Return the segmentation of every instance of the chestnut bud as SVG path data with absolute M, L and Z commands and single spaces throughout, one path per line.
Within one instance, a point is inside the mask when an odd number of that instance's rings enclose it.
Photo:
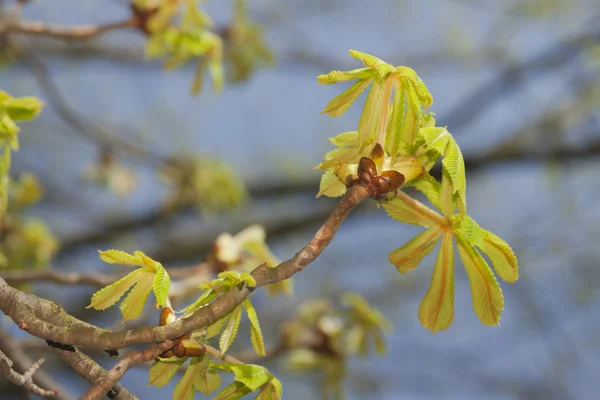
M 358 173 L 359 177 L 362 181 L 362 176 L 366 173 L 371 177 L 377 176 L 377 171 L 375 163 L 370 159 L 366 157 L 362 157 L 359 162 L 358 169 Z
M 172 350 L 173 350 L 175 356 L 180 357 L 180 358 L 185 356 L 186 354 L 186 349 L 181 342 L 179 342 L 174 346 Z
M 200 357 L 204 356 L 206 352 L 206 348 L 203 346 L 199 347 L 189 347 L 185 348 L 185 356 L 190 357 Z
M 173 356 L 174 354 L 173 350 L 168 350 L 162 353 L 161 353 L 159 357 L 164 358 L 169 358 Z
M 162 326 L 172 322 L 175 321 L 175 317 L 172 310 L 171 309 L 167 307 L 162 310 L 159 319 L 159 325 Z
M 381 145 L 382 144 L 377 143 L 373 148 L 370 153 L 369 158 L 376 164 L 380 164 L 380 166 L 384 156 L 384 151 Z
M 373 185 L 375 190 L 375 195 L 379 195 L 387 193 L 390 189 L 391 183 L 390 185 L 390 181 L 387 177 L 383 176 L 378 176 L 373 179 Z
M 404 183 L 405 179 L 404 175 L 396 171 L 392 170 L 387 170 L 389 171 L 384 171 L 381 176 L 386 177 L 388 180 L 389 178 L 390 186 L 388 191 L 393 192 L 394 192 Z

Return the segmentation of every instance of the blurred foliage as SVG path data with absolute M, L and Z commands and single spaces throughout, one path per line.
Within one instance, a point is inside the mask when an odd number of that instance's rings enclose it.
M 333 397 L 338 398 L 343 394 L 343 381 L 347 368 L 348 357 L 355 354 L 365 357 L 369 354 L 370 348 L 369 343 L 374 342 L 377 353 L 384 354 L 386 350 L 384 332 L 391 332 L 391 324 L 382 314 L 357 293 L 344 293 L 341 298 L 342 308 L 326 299 L 312 299 L 301 304 L 298 308 L 296 316 L 283 324 L 281 328 L 285 347 L 290 351 L 287 361 L 288 368 L 295 372 L 312 371 L 319 371 L 323 373 L 323 398 Z
M 88 164 L 84 169 L 82 174 L 82 178 L 85 182 L 93 184 L 99 187 L 108 189 L 113 193 L 121 197 L 125 197 L 136 189 L 137 183 L 136 176 L 132 169 L 119 162 L 113 154 L 107 151 L 102 151 L 100 157 L 96 162 Z
M 247 190 L 242 180 L 229 165 L 222 162 L 201 156 L 183 155 L 175 155 L 162 168 L 160 172 L 165 181 L 172 189 L 166 202 L 168 209 L 183 206 L 196 206 L 201 213 L 208 214 L 234 208 L 242 204 L 247 198 Z

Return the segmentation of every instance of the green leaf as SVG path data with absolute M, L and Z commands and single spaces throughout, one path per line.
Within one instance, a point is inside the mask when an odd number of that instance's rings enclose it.
M 148 273 L 142 269 L 138 269 L 124 277 L 116 282 L 101 289 L 94 294 L 91 299 L 91 303 L 85 308 L 93 308 L 97 310 L 103 310 L 108 308 L 117 303 L 128 290 L 140 280 L 142 275 Z
M 403 84 L 404 96 L 405 105 L 402 126 L 401 127 L 401 142 L 408 146 L 412 146 L 417 139 L 420 127 L 420 119 L 422 113 L 420 103 L 414 90 L 410 85 Z
M 451 135 L 446 128 L 442 127 L 429 127 L 425 128 L 420 128 L 419 132 L 419 136 L 425 141 L 427 151 L 432 151 L 438 156 L 436 157 L 441 157 L 446 149 L 449 141 L 453 140 Z
M 438 208 L 440 208 L 439 203 L 439 198 L 441 187 L 440 183 L 432 176 L 426 172 L 424 174 L 411 182 L 409 186 L 414 186 L 417 190 L 424 194 L 431 203 L 433 205 Z
M 161 266 L 156 270 L 154 277 L 153 285 L 153 289 L 156 299 L 156 307 L 165 307 L 167 302 L 170 285 L 170 278 L 166 270 Z
M 321 195 L 325 195 L 329 197 L 338 197 L 345 193 L 347 189 L 344 183 L 341 182 L 339 178 L 335 174 L 333 168 L 326 170 L 322 176 L 320 182 L 320 189 L 316 197 L 320 197 Z
M 391 252 L 389 256 L 390 262 L 396 266 L 397 270 L 401 273 L 406 273 L 415 268 L 422 260 L 426 256 L 432 251 L 439 239 L 442 233 L 441 229 L 433 228 L 421 233 L 399 248 Z
M 360 144 L 360 137 L 358 131 L 350 131 L 348 132 L 344 132 L 332 138 L 329 138 L 329 141 L 336 146 L 340 147 L 347 146 L 356 146 Z
M 229 370 L 235 374 L 235 380 L 243 384 L 252 391 L 256 390 L 267 383 L 272 377 L 272 376 L 266 368 L 262 366 L 250 364 L 229 364 L 228 366 Z
M 518 261 L 512 249 L 504 240 L 492 233 L 486 230 L 482 230 L 483 234 L 484 246 L 479 248 L 488 256 L 492 263 L 497 274 L 505 281 L 511 283 L 515 282 L 518 278 Z
M 194 384 L 195 380 L 198 370 L 202 368 L 201 364 L 203 360 L 199 358 L 193 358 L 190 364 L 186 370 L 183 376 L 176 386 L 173 393 L 173 400 L 193 400 L 194 396 Z
M 399 66 L 394 69 L 397 73 L 398 72 L 404 76 L 412 87 L 416 93 L 419 101 L 425 109 L 429 108 L 433 101 L 432 97 L 424 82 L 420 78 L 414 70 L 408 67 L 404 66 Z
M 232 312 L 228 322 L 223 331 L 220 338 L 219 342 L 221 353 L 224 354 L 228 349 L 233 342 L 237 334 L 239 326 L 241 319 L 242 309 L 242 305 L 238 305 Z
M 325 170 L 351 161 L 357 157 L 360 153 L 360 149 L 358 146 L 352 147 L 349 146 L 335 149 L 325 154 L 324 161 L 318 166 L 314 169 L 321 169 Z
M 191 89 L 192 94 L 195 95 L 199 94 L 202 89 L 204 76 L 208 65 L 208 58 L 203 56 L 198 63 L 193 79 Z
M 483 250 L 485 248 L 483 231 L 477 223 L 469 216 L 465 215 L 464 217 L 460 218 L 456 226 L 453 226 L 453 231 L 461 234 L 462 238 L 463 236 L 471 246 L 476 246 Z
M 449 140 L 444 155 L 442 162 L 443 167 L 448 173 L 454 188 L 454 192 L 459 192 L 463 197 L 466 193 L 466 181 L 464 159 L 459 147 L 454 140 Z
M 445 169 L 442 169 L 442 181 L 439 194 L 439 207 L 444 215 L 449 217 L 453 215 L 456 208 L 456 202 L 454 193 L 454 189 L 452 185 L 451 179 L 448 173 Z
M 222 389 L 216 396 L 213 400 L 236 400 L 242 397 L 251 392 L 251 390 L 242 383 L 236 381 Z
M 484 325 L 498 325 L 503 308 L 504 302 L 502 292 L 494 275 L 487 263 L 483 258 L 469 243 L 460 233 L 456 233 L 458 252 L 466 270 L 470 281 L 474 311 Z
M 321 112 L 321 114 L 326 113 L 330 116 L 333 117 L 341 116 L 352 104 L 364 90 L 373 80 L 373 78 L 364 78 L 355 83 L 347 90 L 332 99 Z
M 347 345 L 350 352 L 354 354 L 358 354 L 364 357 L 368 354 L 367 338 L 366 334 L 366 330 L 364 326 L 360 325 L 355 325 L 348 331 L 347 336 Z
M 253 287 L 257 284 L 255 280 L 249 273 L 245 272 L 230 271 L 226 271 L 218 274 L 218 278 L 228 280 L 234 283 L 234 285 L 238 285 L 242 283 L 246 283 L 249 287 Z
M 150 378 L 146 386 L 151 386 L 162 387 L 169 383 L 169 382 L 176 373 L 180 367 L 187 359 L 185 358 L 178 358 L 171 362 L 156 361 L 149 370 L 149 374 Z
M 35 97 L 28 96 L 30 97 L 12 98 L 12 97 L 1 102 L 0 106 L 6 110 L 11 119 L 15 121 L 27 121 L 35 118 L 41 111 L 43 107 L 43 103 Z
M 265 350 L 263 337 L 259 323 L 258 317 L 256 311 L 248 298 L 243 301 L 243 305 L 246 310 L 250 323 L 250 336 L 252 345 L 258 355 L 265 356 Z
M 337 83 L 351 80 L 368 78 L 373 76 L 373 69 L 366 67 L 364 68 L 356 69 L 348 71 L 333 71 L 327 74 L 323 75 L 319 75 L 317 79 L 319 84 L 333 84 Z
M 400 192 L 397 197 L 387 202 L 382 204 L 384 208 L 390 217 L 401 222 L 428 227 L 438 226 L 438 223 L 435 217 L 440 215 L 435 212 L 421 203 L 417 202 L 408 196 L 404 195 Z
M 444 230 L 442 242 L 436 261 L 430 286 L 420 305 L 418 314 L 420 322 L 426 328 L 434 332 L 447 329 L 451 324 L 454 316 L 454 250 L 452 238 L 452 234 Z
M 361 60 L 365 65 L 365 66 L 373 68 L 378 74 L 383 79 L 393 68 L 391 65 L 376 57 L 369 54 L 354 50 L 350 50 L 350 55 L 354 58 Z
M 385 143 L 385 149 L 388 155 L 394 157 L 398 154 L 400 149 L 404 117 L 405 105 L 405 93 L 400 84 L 396 84 L 394 90 L 391 116 L 387 131 Z
M 105 262 L 110 264 L 114 264 L 136 266 L 140 266 L 142 265 L 139 259 L 123 251 L 117 250 L 109 250 L 105 251 L 99 251 L 100 259 Z
M 128 320 L 137 318 L 141 313 L 153 287 L 154 273 L 149 271 L 146 268 L 139 270 L 142 271 L 138 276 L 138 280 L 133 288 L 125 298 L 120 305 L 123 317 L 123 322 Z
M 365 103 L 364 108 L 359 121 L 358 130 L 361 140 L 361 144 L 366 142 L 375 136 L 376 130 L 378 126 L 382 111 L 383 106 L 388 106 L 384 103 L 383 88 L 382 82 L 374 81 L 372 85 Z
M 257 396 L 255 400 L 281 400 L 282 396 L 282 386 L 280 381 L 276 377 L 272 377 L 267 384 L 263 386 L 263 387 Z
M 203 306 L 209 303 L 216 297 L 216 293 L 212 290 L 206 290 L 193 303 L 186 307 L 182 311 L 185 316 L 190 315 L 199 309 Z
M 208 396 L 211 393 L 217 390 L 221 384 L 221 378 L 217 371 L 212 368 L 203 368 L 197 370 L 194 380 L 194 386 L 195 390 L 199 391 Z

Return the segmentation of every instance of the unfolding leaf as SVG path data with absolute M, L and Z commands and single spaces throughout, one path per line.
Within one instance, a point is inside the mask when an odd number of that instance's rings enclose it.
M 251 390 L 242 383 L 236 381 L 222 389 L 216 396 L 213 400 L 236 400 L 242 397 L 251 392 Z
M 390 262 L 396 266 L 397 270 L 401 273 L 406 273 L 415 268 L 420 263 L 422 259 L 430 253 L 435 246 L 442 232 L 440 229 L 432 228 L 421 233 L 399 248 L 391 252 L 389 256 Z
M 238 331 L 241 318 L 242 310 L 242 306 L 238 305 L 232 312 L 228 322 L 225 327 L 221 335 L 219 342 L 221 353 L 225 353 L 233 342 L 236 336 Z
M 401 128 L 401 143 L 409 146 L 413 144 L 417 138 L 420 127 L 420 120 L 422 112 L 421 110 L 421 106 L 416 93 L 412 87 L 407 84 L 403 84 L 404 95 L 403 96 L 405 103 L 404 116 Z
M 193 400 L 194 396 L 194 384 L 195 380 L 198 370 L 202 368 L 202 359 L 197 358 L 193 358 L 190 364 L 186 370 L 183 376 L 178 383 L 175 388 L 173 394 L 173 400 Z
M 154 273 L 142 268 L 137 276 L 138 280 L 133 288 L 125 298 L 120 305 L 123 317 L 123 322 L 128 320 L 137 318 L 141 313 L 153 287 Z
M 255 400 L 281 400 L 282 396 L 282 386 L 280 381 L 276 377 L 272 377 L 267 384 L 263 386 L 263 387 L 257 396 Z
M 328 169 L 339 165 L 345 163 L 349 162 L 356 158 L 360 153 L 360 148 L 357 146 L 354 147 L 350 146 L 335 149 L 325 154 L 324 161 L 314 169 Z
M 378 126 L 382 108 L 384 104 L 383 87 L 382 83 L 374 80 L 365 103 L 364 108 L 359 121 L 358 130 L 360 136 L 361 144 L 369 140 L 370 138 L 375 137 L 375 132 Z
M 164 386 L 169 383 L 169 382 L 176 373 L 180 367 L 187 359 L 185 358 L 178 358 L 173 361 L 168 362 L 160 361 L 156 361 L 149 370 L 149 374 L 150 378 L 147 384 L 149 386 L 154 385 L 152 386 L 160 387 Z
M 400 192 L 397 197 L 382 205 L 390 217 L 401 222 L 427 227 L 438 226 L 437 218 L 438 214 L 421 203 L 417 202 L 408 196 Z
M 268 382 L 273 377 L 268 370 L 262 366 L 250 364 L 231 364 L 227 367 L 235 374 L 235 380 L 243 384 L 253 392 Z
M 410 185 L 415 187 L 419 191 L 425 195 L 432 205 L 439 208 L 439 198 L 441 186 L 439 182 L 432 176 L 427 172 L 422 175 L 416 179 L 411 182 Z
M 123 251 L 117 250 L 108 250 L 106 251 L 99 251 L 99 253 L 101 260 L 107 263 L 112 264 L 126 265 L 135 266 L 143 266 L 142 262 L 136 257 Z
M 321 195 L 325 195 L 329 197 L 338 197 L 342 195 L 347 189 L 346 187 L 335 174 L 333 168 L 327 170 L 322 176 L 320 182 L 320 188 L 318 193 L 316 197 L 320 197 Z
M 348 132 L 344 132 L 336 136 L 328 139 L 330 142 L 336 146 L 340 147 L 347 146 L 354 146 L 359 145 L 360 141 L 360 137 L 358 131 L 350 131 Z
M 355 83 L 347 90 L 332 99 L 321 112 L 321 114 L 326 113 L 331 117 L 341 116 L 352 104 L 370 83 L 372 82 L 373 78 L 364 78 Z
M 456 202 L 452 182 L 448 172 L 444 168 L 442 171 L 442 182 L 440 188 L 438 203 L 440 209 L 444 215 L 449 217 L 453 215 L 456 208 Z
M 210 325 L 206 328 L 207 334 L 207 339 L 211 338 L 219 334 L 229 319 L 229 316 L 227 316 L 222 318 Z
M 217 371 L 212 368 L 198 368 L 194 380 L 194 386 L 195 390 L 199 391 L 208 396 L 211 393 L 217 390 L 221 384 L 221 378 Z
M 468 242 L 461 234 L 457 233 L 455 236 L 457 240 L 457 245 L 460 257 L 463 263 L 468 275 L 471 287 L 474 311 L 484 325 L 498 325 L 504 302 L 502 292 L 489 266 L 483 258 Z
M 137 283 L 146 272 L 141 269 L 138 269 L 114 283 L 99 290 L 92 296 L 90 305 L 86 308 L 93 308 L 97 310 L 103 310 L 110 307 L 120 300 L 125 293 L 134 285 Z
M 489 257 L 497 274 L 505 281 L 511 283 L 515 282 L 518 278 L 518 261 L 512 249 L 504 240 L 492 233 L 486 230 L 482 230 L 483 234 L 484 246 L 479 248 Z
M 323 84 L 333 84 L 350 80 L 368 78 L 373 76 L 373 69 L 366 67 L 347 71 L 333 71 L 327 74 L 321 75 L 318 76 L 318 83 Z
M 448 142 L 453 138 L 445 127 L 428 127 L 426 128 L 421 128 L 419 131 L 419 135 L 425 142 L 426 147 L 427 151 L 433 151 L 439 158 L 443 155 L 447 147 Z
M 209 303 L 216 297 L 216 293 L 212 290 L 206 290 L 191 304 L 182 310 L 185 316 L 187 316 L 193 313 L 203 306 Z
M 243 283 L 247 284 L 249 287 L 253 287 L 257 284 L 255 280 L 248 272 L 229 271 L 225 271 L 218 274 L 218 278 L 229 280 L 235 284 L 235 285 Z
M 394 70 L 402 74 L 407 80 L 413 88 L 417 94 L 419 100 L 422 105 L 426 109 L 430 107 L 433 101 L 432 97 L 424 82 L 420 78 L 414 70 L 408 67 L 404 66 L 397 66 Z
M 365 65 L 365 66 L 373 68 L 378 73 L 380 77 L 384 77 L 391 71 L 393 67 L 389 64 L 378 58 L 369 54 L 365 53 L 355 50 L 350 50 L 350 55 L 355 58 L 361 60 Z
M 454 316 L 454 250 L 451 232 L 444 231 L 441 246 L 436 261 L 430 285 L 428 290 L 420 305 L 418 314 L 420 322 L 426 328 L 434 332 L 447 329 L 451 324 Z
M 462 154 L 457 144 L 454 140 L 449 140 L 444 155 L 442 162 L 443 167 L 448 173 L 454 188 L 454 192 L 458 192 L 464 195 L 466 192 L 466 181 L 464 159 Z
M 43 108 L 43 103 L 35 97 L 28 96 L 26 97 L 16 98 L 12 97 L 0 102 L 0 106 L 7 112 L 11 119 L 15 121 L 27 121 L 36 117 Z
M 263 337 L 259 323 L 258 317 L 255 309 L 248 298 L 247 298 L 242 302 L 248 316 L 250 323 L 250 333 L 251 343 L 258 355 L 265 356 L 265 350 Z
M 170 287 L 170 278 L 166 270 L 161 266 L 156 270 L 154 277 L 153 285 L 153 289 L 156 299 L 156 303 L 157 307 L 165 307 L 167 302 L 168 295 Z
M 466 215 L 460 218 L 457 224 L 453 228 L 454 231 L 460 233 L 462 237 L 464 237 L 471 246 L 476 246 L 483 250 L 484 250 L 484 235 L 483 231 L 477 223 L 470 216 Z
M 405 107 L 405 93 L 400 84 L 397 82 L 394 89 L 392 108 L 393 106 L 389 124 L 388 125 L 385 143 L 385 150 L 387 154 L 393 157 L 398 154 L 400 149 Z

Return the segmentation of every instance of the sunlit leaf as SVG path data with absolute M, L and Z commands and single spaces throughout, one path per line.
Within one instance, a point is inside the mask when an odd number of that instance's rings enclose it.
M 263 337 L 259 323 L 258 317 L 256 311 L 248 298 L 247 298 L 242 302 L 248 316 L 250 323 L 250 333 L 251 343 L 256 352 L 261 356 L 265 356 L 265 349 Z
M 160 387 L 164 386 L 169 383 L 169 382 L 179 369 L 182 364 L 188 359 L 184 358 L 178 358 L 173 361 L 169 362 L 160 361 L 156 361 L 149 370 L 149 374 L 150 378 L 147 384 L 149 386 L 154 385 L 152 386 Z
M 156 299 L 156 303 L 157 307 L 162 307 L 166 306 L 169 291 L 170 287 L 170 278 L 166 270 L 161 266 L 156 270 L 154 277 L 153 285 L 153 289 Z
M 400 192 L 397 197 L 387 202 L 382 204 L 389 216 L 398 221 L 410 224 L 418 225 L 426 227 L 430 227 L 438 225 L 437 218 L 438 214 L 421 203 L 417 202 L 408 196 Z
M 99 290 L 92 296 L 90 305 L 86 308 L 93 308 L 97 310 L 103 310 L 108 308 L 118 302 L 127 291 L 141 279 L 141 276 L 147 273 L 142 269 L 138 269 L 114 283 Z
M 119 307 L 120 307 L 123 317 L 123 322 L 139 317 L 141 313 L 153 287 L 154 273 L 143 268 L 138 276 L 138 280 L 133 288 L 121 303 Z
M 382 60 L 372 55 L 355 50 L 350 50 L 350 55 L 355 58 L 360 60 L 366 65 L 364 66 L 370 67 L 377 71 L 380 77 L 384 77 L 391 71 L 393 67 Z
M 342 195 L 347 189 L 346 187 L 335 174 L 333 169 L 328 169 L 322 176 L 320 182 L 320 188 L 318 193 L 316 197 L 320 197 L 321 195 L 325 195 L 329 197 L 338 197 Z
M 401 247 L 391 252 L 389 256 L 390 262 L 395 265 L 398 271 L 402 273 L 406 273 L 414 268 L 420 263 L 422 259 L 430 253 L 435 246 L 442 232 L 440 229 L 433 228 L 419 234 Z
M 236 381 L 222 389 L 216 396 L 213 400 L 236 400 L 242 397 L 251 392 L 251 391 L 247 386 L 240 382 Z
M 197 370 L 194 379 L 194 386 L 195 390 L 199 391 L 208 396 L 211 393 L 217 390 L 221 384 L 221 378 L 217 371 L 212 368 L 202 368 Z
M 282 396 L 282 386 L 280 381 L 276 377 L 272 377 L 267 384 L 263 386 L 263 387 L 257 396 L 255 400 L 281 400 Z
M 484 232 L 477 223 L 470 216 L 466 215 L 464 217 L 460 218 L 457 224 L 453 228 L 454 231 L 460 233 L 463 238 L 472 246 L 476 246 L 483 250 L 484 250 Z
M 414 186 L 418 190 L 425 195 L 432 205 L 439 208 L 439 198 L 441 187 L 440 183 L 432 176 L 427 172 L 422 175 L 411 182 L 409 186 Z
M 484 246 L 479 248 L 488 256 L 492 263 L 497 274 L 504 280 L 511 283 L 515 282 L 518 278 L 518 261 L 512 249 L 504 240 L 492 233 L 486 230 L 482 230 L 483 234 Z
M 332 138 L 329 138 L 329 141 L 336 146 L 340 147 L 347 146 L 354 146 L 359 145 L 360 141 L 360 137 L 358 131 L 350 131 L 348 132 L 344 132 Z
M 359 121 L 358 127 L 361 143 L 367 142 L 370 138 L 375 136 L 375 132 L 378 126 L 381 115 L 382 106 L 384 105 L 383 87 L 382 82 L 374 81 L 372 85 L 365 103 L 364 108 Z
M 177 384 L 174 390 L 173 395 L 173 400 L 193 400 L 194 396 L 194 384 L 198 369 L 202 368 L 201 364 L 203 360 L 198 358 L 193 358 L 185 372 L 183 376 Z
M 437 257 L 430 285 L 428 290 L 420 305 L 418 314 L 421 324 L 426 328 L 434 332 L 447 329 L 451 324 L 454 316 L 454 250 L 452 238 L 452 234 L 448 231 L 444 231 L 442 238 L 441 246 Z
M 372 82 L 373 78 L 364 78 L 356 82 L 348 89 L 331 100 L 326 106 L 321 113 L 326 113 L 330 116 L 334 117 L 342 115 L 352 104 L 370 83 Z
M 236 336 L 238 331 L 242 313 L 242 305 L 239 305 L 232 311 L 231 316 L 222 333 L 219 342 L 221 353 L 225 353 L 233 342 Z
M 346 81 L 357 79 L 361 79 L 368 78 L 373 76 L 373 70 L 367 67 L 365 68 L 361 68 L 349 71 L 333 71 L 327 74 L 318 76 L 318 83 L 323 84 L 333 84 Z

